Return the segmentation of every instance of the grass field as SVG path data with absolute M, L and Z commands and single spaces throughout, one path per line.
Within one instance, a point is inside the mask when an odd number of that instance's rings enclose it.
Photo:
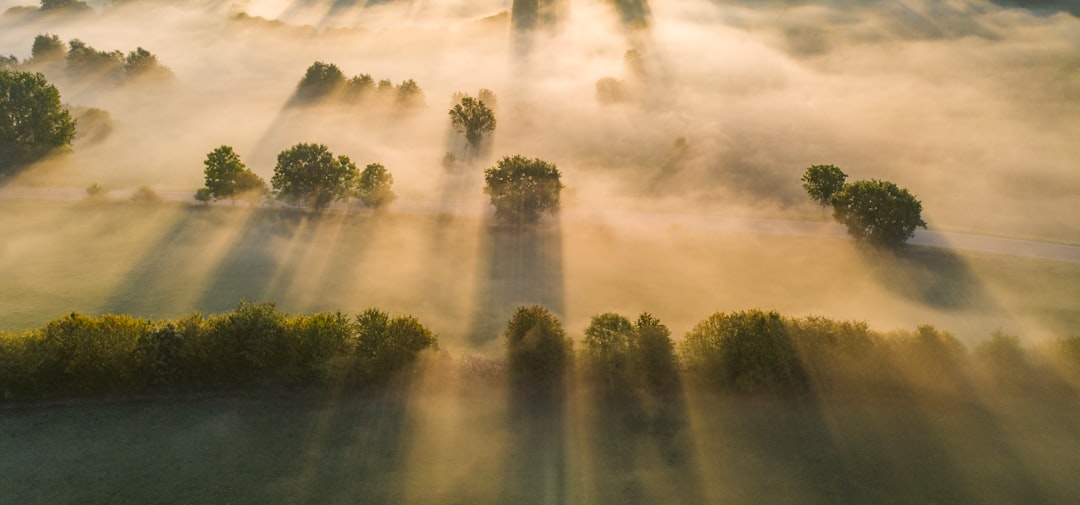
M 846 238 L 755 234 L 620 222 L 556 222 L 522 234 L 485 225 L 479 218 L 402 214 L 310 214 L 285 210 L 165 205 L 145 207 L 122 203 L 42 202 L 3 201 L 0 210 L 7 216 L 0 225 L 0 329 L 29 329 L 73 311 L 94 314 L 114 312 L 169 319 L 192 311 L 217 312 L 229 310 L 241 299 L 275 302 L 289 313 L 336 309 L 355 314 L 371 306 L 419 317 L 449 345 L 499 354 L 498 334 L 515 306 L 540 302 L 562 317 L 572 337 L 583 329 L 591 316 L 599 312 L 654 313 L 678 336 L 713 312 L 752 308 L 775 309 L 793 316 L 813 314 L 834 318 L 865 320 L 881 331 L 931 323 L 970 343 L 981 341 L 997 328 L 1029 340 L 1073 334 L 1080 325 L 1080 265 L 1075 264 L 915 246 L 897 255 L 860 249 Z
M 564 400 L 537 402 L 515 399 L 504 387 L 430 371 L 411 382 L 379 393 L 338 395 L 326 390 L 5 407 L 0 412 L 0 503 L 406 503 L 429 504 L 501 503 L 694 504 L 719 503 L 1068 503 L 1080 495 L 1074 471 L 1080 464 L 1080 403 L 1074 393 L 1010 394 L 974 395 L 962 401 L 937 401 L 919 396 L 867 399 L 776 399 L 690 394 L 662 409 L 631 402 L 603 403 L 586 388 L 575 388 Z

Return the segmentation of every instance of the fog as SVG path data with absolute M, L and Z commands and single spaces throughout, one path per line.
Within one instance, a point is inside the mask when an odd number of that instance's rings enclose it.
M 930 229 L 1074 244 L 1080 243 L 1080 142 L 1080 19 L 1052 4 L 1030 10 L 974 0 L 881 2 L 821 1 L 518 2 L 515 12 L 510 2 L 144 1 L 91 2 L 91 13 L 43 15 L 12 9 L 0 19 L 0 52 L 28 59 L 35 34 L 50 33 L 108 51 L 147 48 L 176 76 L 172 81 L 108 85 L 71 79 L 60 69 L 43 69 L 68 104 L 108 110 L 113 128 L 102 140 L 77 139 L 72 152 L 34 164 L 7 188 L 84 188 L 98 182 L 115 196 L 141 186 L 179 197 L 202 186 L 202 160 L 222 143 L 234 147 L 248 167 L 269 181 L 277 153 L 299 142 L 320 142 L 360 164 L 382 163 L 393 173 L 398 200 L 384 217 L 335 209 L 323 216 L 279 215 L 225 204 L 196 213 L 180 208 L 87 207 L 77 202 L 8 200 L 4 207 L 0 276 L 20 291 L 4 294 L 6 328 L 28 328 L 73 310 L 171 317 L 193 310 L 225 311 L 242 298 L 275 301 L 289 311 L 379 308 L 419 316 L 451 344 L 494 355 L 502 350 L 497 334 L 516 304 L 545 303 L 577 334 L 597 312 L 652 312 L 670 325 L 677 336 L 712 312 L 757 307 L 867 321 L 885 330 L 929 322 L 974 342 L 998 328 L 1036 338 L 1076 331 L 1076 265 L 920 247 L 898 256 L 859 249 L 843 237 L 801 190 L 799 178 L 809 164 L 834 163 L 854 178 L 891 179 L 921 199 Z M 491 227 L 480 172 L 510 153 L 556 162 L 564 177 L 563 212 L 521 235 Z M 424 92 L 426 107 L 405 114 L 376 106 L 289 105 L 299 79 L 314 61 L 335 62 L 347 76 L 365 73 L 397 83 L 414 78 Z M 498 126 L 482 155 L 457 172 L 441 167 L 445 152 L 463 149 L 446 113 L 454 92 L 476 93 L 482 87 L 498 94 Z M 798 232 L 760 233 L 709 224 L 738 218 L 805 222 Z M 598 101 L 596 82 L 606 76 L 620 81 L 626 96 L 618 104 Z M 629 49 L 640 55 L 639 67 L 625 59 Z M 2 0 L 0 11 L 23 3 Z

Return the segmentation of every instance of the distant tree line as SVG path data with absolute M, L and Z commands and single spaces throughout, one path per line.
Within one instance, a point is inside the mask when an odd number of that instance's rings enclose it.
M 52 75 L 51 70 L 63 70 L 67 77 L 84 81 L 115 84 L 147 79 L 167 80 L 173 77 L 172 71 L 160 63 L 156 55 L 140 46 L 126 54 L 119 50 L 107 51 L 99 50 L 78 39 L 73 39 L 66 43 L 54 34 L 39 34 L 34 38 L 30 58 L 20 63 L 14 56 L 0 59 L 0 67 L 38 70 Z
M 317 61 L 308 67 L 304 75 L 297 85 L 292 102 L 297 105 L 307 105 L 319 103 L 360 104 L 373 102 L 381 104 L 392 104 L 401 111 L 424 106 L 425 100 L 422 89 L 412 78 L 395 85 L 388 79 L 375 80 L 370 74 L 359 74 L 348 79 L 336 64 Z
M 1023 347 L 1018 338 L 998 331 L 971 351 L 951 334 L 923 324 L 912 331 L 877 332 L 861 322 L 834 320 L 815 316 L 795 318 L 758 310 L 713 314 L 688 331 L 676 346 L 667 327 L 652 315 L 643 314 L 633 321 L 617 313 L 596 314 L 584 331 L 579 352 L 556 316 L 542 306 L 518 307 L 503 332 L 506 348 L 505 362 L 467 356 L 459 361 L 463 371 L 491 381 L 506 377 L 520 394 L 549 394 L 569 387 L 572 374 L 607 395 L 673 401 L 684 384 L 703 390 L 739 395 L 882 397 L 914 391 L 962 400 L 974 381 L 1014 390 L 1070 390 L 1080 386 L 1080 336 L 1056 339 L 1035 353 Z M 244 302 L 231 312 L 207 316 L 197 313 L 174 320 L 155 321 L 120 315 L 94 317 L 72 314 L 25 333 L 0 332 L 0 394 L 7 400 L 334 383 L 372 386 L 405 372 L 422 351 L 439 348 L 435 335 L 412 316 L 395 317 L 373 308 L 353 318 L 336 311 L 292 316 L 279 312 L 273 305 Z
M 393 317 L 374 308 L 351 318 L 337 311 L 304 315 L 286 315 L 272 305 L 245 302 L 229 313 L 207 316 L 197 313 L 174 320 L 155 321 L 122 315 L 86 316 L 75 313 L 51 322 L 42 328 L 22 333 L 0 333 L 0 393 L 5 400 L 242 388 L 295 386 L 333 381 L 360 387 L 377 384 L 404 372 L 425 349 L 437 349 L 437 337 L 417 320 L 408 316 Z

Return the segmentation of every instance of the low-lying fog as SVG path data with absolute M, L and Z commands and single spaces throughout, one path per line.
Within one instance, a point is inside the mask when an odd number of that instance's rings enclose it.
M 995 328 L 1046 335 L 1063 333 L 1078 320 L 1070 287 L 1052 286 L 1033 303 L 1022 290 L 1038 279 L 1063 282 L 1076 276 L 1076 268 L 1032 263 L 1033 274 L 984 256 L 977 265 L 951 253 L 918 251 L 902 259 L 868 258 L 844 238 L 765 236 L 635 225 L 633 214 L 612 213 L 585 223 L 566 216 L 527 238 L 509 237 L 470 217 L 485 206 L 479 172 L 503 155 L 520 154 L 555 162 L 563 174 L 566 213 L 608 208 L 816 221 L 824 215 L 805 195 L 798 180 L 809 164 L 835 163 L 853 177 L 892 180 L 921 199 L 930 228 L 1080 244 L 1080 17 L 1051 7 L 1031 10 L 975 0 L 842 1 L 540 1 L 542 14 L 533 19 L 506 1 L 130 1 L 91 2 L 89 13 L 38 15 L 15 9 L 0 17 L 0 52 L 28 59 L 35 35 L 49 33 L 108 51 L 146 48 L 176 75 L 173 81 L 108 86 L 69 79 L 62 71 L 45 72 L 69 104 L 108 110 L 114 130 L 101 141 L 77 140 L 72 153 L 37 164 L 11 185 L 84 188 L 95 182 L 115 191 L 147 185 L 159 191 L 191 191 L 202 185 L 202 160 L 222 143 L 233 146 L 247 166 L 269 181 L 277 153 L 299 142 L 319 142 L 363 165 L 379 161 L 393 173 L 399 198 L 384 221 L 333 217 L 265 223 L 240 211 L 184 218 L 173 212 L 66 211 L 21 204 L 4 211 L 0 272 L 21 294 L 3 294 L 12 326 L 35 325 L 71 310 L 129 312 L 166 317 L 193 309 L 225 310 L 241 297 L 279 299 L 288 310 L 377 307 L 415 314 L 441 331 L 468 335 L 480 312 L 503 322 L 502 306 L 521 301 L 551 304 L 576 333 L 595 312 L 654 312 L 678 334 L 713 311 L 759 307 L 868 320 L 884 329 L 928 322 L 979 340 Z M 363 73 L 398 83 L 413 78 L 424 91 L 427 106 L 408 115 L 371 107 L 289 107 L 289 100 L 306 68 L 315 61 L 336 63 L 348 77 Z M 445 171 L 440 160 L 463 143 L 450 129 L 447 114 L 453 92 L 476 94 L 481 87 L 496 92 L 498 125 L 486 155 L 463 174 Z M 426 201 L 466 210 L 455 218 L 393 216 Z M 606 76 L 619 80 L 628 96 L 620 103 L 598 102 L 596 82 Z M 629 49 L 641 56 L 641 66 L 626 63 Z M 0 0 L 1 11 L 30 0 Z

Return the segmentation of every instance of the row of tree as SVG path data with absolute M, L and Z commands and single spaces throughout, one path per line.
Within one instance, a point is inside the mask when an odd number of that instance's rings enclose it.
M 287 386 L 334 382 L 362 386 L 380 383 L 407 369 L 424 350 L 438 348 L 437 337 L 412 316 L 391 317 L 378 309 L 370 309 L 352 318 L 339 312 L 289 316 L 277 310 L 273 304 L 242 303 L 229 313 L 207 316 L 196 313 L 175 320 L 155 321 L 121 315 L 91 317 L 73 313 L 36 330 L 16 334 L 0 332 L 0 395 L 6 400 L 155 392 Z
M 303 105 L 336 101 L 340 103 L 357 104 L 372 100 L 394 103 L 398 108 L 407 109 L 422 107 L 425 103 L 423 91 L 413 79 L 408 79 L 395 86 L 389 79 L 375 80 L 370 74 L 359 74 L 348 79 L 336 64 L 318 61 L 309 66 L 296 88 L 293 99 L 294 104 Z
M 66 45 L 56 34 L 40 34 L 35 37 L 32 47 L 30 58 L 20 63 L 14 56 L 0 59 L 0 66 L 12 69 L 32 69 L 49 73 L 53 70 L 62 68 L 69 78 L 116 84 L 137 80 L 154 79 L 170 79 L 174 76 L 169 69 L 160 63 L 156 55 L 141 47 L 127 53 L 118 50 L 108 51 L 98 50 L 78 39 L 72 39 Z
M 503 335 L 506 343 L 505 369 L 516 392 L 549 393 L 561 391 L 575 366 L 581 379 L 607 392 L 668 399 L 686 383 L 709 390 L 746 394 L 887 396 L 907 391 L 963 396 L 972 382 L 989 380 L 996 387 L 1050 390 L 1080 387 L 1080 336 L 1058 339 L 1037 353 L 1024 349 L 1017 337 L 996 332 L 971 352 L 952 335 L 928 325 L 915 330 L 884 333 L 871 330 L 865 323 L 814 317 L 795 318 L 758 310 L 714 314 L 693 327 L 676 346 L 669 329 L 655 317 L 644 313 L 634 321 L 614 312 L 595 315 L 585 330 L 579 355 L 558 318 L 542 306 L 519 307 L 508 322 Z M 406 370 L 423 350 L 437 348 L 437 338 L 414 317 L 392 317 L 374 308 L 352 318 L 338 312 L 291 316 L 278 312 L 272 304 L 242 303 L 230 313 L 206 316 L 197 313 L 175 320 L 155 321 L 119 315 L 94 317 L 72 314 L 36 330 L 19 333 L 0 332 L 0 392 L 6 400 L 71 396 L 274 386 L 333 382 L 366 385 L 382 382 Z M 476 371 L 475 360 L 464 359 L 461 366 Z
M 310 207 L 319 212 L 335 201 L 346 201 L 350 198 L 356 198 L 369 208 L 382 209 L 397 197 L 392 190 L 393 177 L 383 165 L 376 163 L 368 164 L 362 172 L 346 155 L 334 156 L 325 145 L 301 143 L 279 153 L 270 187 L 256 174 L 246 167 L 231 146 L 223 145 L 210 152 L 204 162 L 205 186 L 196 192 L 195 199 L 202 202 L 222 199 L 256 201 L 267 196 L 290 204 Z
M 811 165 L 802 176 L 803 185 L 810 197 L 824 207 L 832 205 L 834 219 L 845 226 L 851 236 L 857 240 L 879 247 L 896 248 L 902 245 L 913 236 L 917 227 L 927 228 L 921 217 L 922 205 L 909 191 L 891 182 L 872 179 L 846 183 L 847 175 L 835 165 Z
M 716 313 L 692 328 L 676 347 L 666 326 L 650 314 L 643 314 L 634 322 L 619 314 L 607 313 L 594 316 L 584 334 L 581 364 L 586 378 L 603 387 L 663 396 L 677 389 L 683 377 L 706 389 L 751 394 L 803 395 L 808 394 L 886 395 L 913 388 L 924 392 L 963 396 L 969 383 L 985 378 L 1002 387 L 1080 388 L 1080 336 L 1058 339 L 1037 354 L 1023 349 L 1018 337 L 996 332 L 971 352 L 951 334 L 928 325 L 920 326 L 914 331 L 876 332 L 862 322 L 838 321 L 820 317 L 790 318 L 777 313 L 754 310 L 732 313 Z M 504 333 L 508 351 L 507 365 L 512 379 L 543 387 L 560 387 L 574 361 L 573 344 L 553 314 L 539 306 L 519 308 Z

